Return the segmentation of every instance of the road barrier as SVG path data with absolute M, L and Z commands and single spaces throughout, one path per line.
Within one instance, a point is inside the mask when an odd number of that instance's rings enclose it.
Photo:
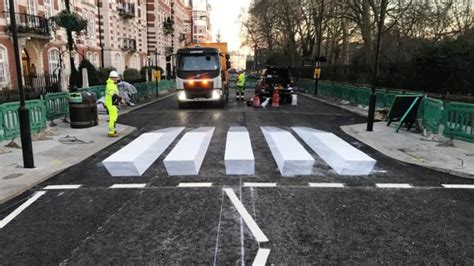
M 45 129 L 48 121 L 67 116 L 69 113 L 69 92 L 61 92 L 59 93 L 52 93 L 46 94 L 41 100 L 32 100 L 26 101 L 26 106 L 29 110 L 30 130 L 33 133 L 37 133 Z M 19 102 L 12 102 L 8 103 L 0 104 L 0 142 L 17 138 L 20 134 L 19 119 L 18 114 Z M 142 83 L 134 84 L 137 88 L 140 98 L 150 97 L 156 95 L 155 82 Z M 79 89 L 79 91 L 86 91 L 95 94 L 98 99 L 105 95 L 105 86 L 96 86 L 92 87 Z M 159 83 L 159 91 L 174 88 L 174 80 L 164 80 Z
M 474 104 L 461 103 L 457 102 L 450 102 L 446 104 L 441 100 L 425 97 L 422 102 L 418 115 L 422 126 L 433 133 L 438 133 L 441 125 L 444 125 L 443 135 L 450 138 L 462 140 L 474 143 Z M 357 86 L 346 84 L 324 81 L 319 81 L 318 86 L 318 94 L 324 97 L 339 101 L 346 101 L 355 105 L 368 106 L 371 93 L 371 88 L 364 86 Z M 394 90 L 385 88 L 376 90 L 376 108 L 383 109 L 391 108 L 393 101 L 397 95 L 423 95 L 423 92 Z M 314 80 L 308 79 L 300 79 L 297 83 L 297 91 L 304 93 L 314 94 Z
M 443 123 L 444 127 L 444 131 L 443 132 L 444 136 L 455 139 L 459 139 L 471 142 L 474 142 L 474 104 L 470 104 L 454 102 L 449 102 L 451 103 L 447 103 L 444 115 Z

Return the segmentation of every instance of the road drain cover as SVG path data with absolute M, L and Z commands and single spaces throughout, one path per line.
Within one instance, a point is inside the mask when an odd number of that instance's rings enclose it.
M 12 173 L 14 174 L 10 174 L 3 177 L 1 178 L 6 180 L 8 179 L 12 179 L 17 178 L 23 175 L 22 173 Z

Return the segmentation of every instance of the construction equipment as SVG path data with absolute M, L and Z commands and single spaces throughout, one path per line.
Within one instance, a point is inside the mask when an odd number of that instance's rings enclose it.
M 186 48 L 179 49 L 177 52 L 176 80 L 177 96 L 178 105 L 181 108 L 188 104 L 198 102 L 216 102 L 223 107 L 228 100 L 229 94 L 229 78 L 228 71 L 231 67 L 229 61 L 230 57 L 227 51 L 227 43 L 201 43 L 197 44 L 193 44 Z

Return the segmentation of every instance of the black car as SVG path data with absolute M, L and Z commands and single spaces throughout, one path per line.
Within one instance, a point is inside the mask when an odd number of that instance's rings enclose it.
M 281 86 L 283 89 L 279 91 L 280 95 L 280 102 L 291 103 L 291 96 L 293 93 L 294 79 L 291 72 L 290 68 L 287 66 L 267 66 L 262 72 L 260 78 L 256 84 L 255 93 L 260 97 L 262 101 L 268 97 L 272 97 L 275 87 Z

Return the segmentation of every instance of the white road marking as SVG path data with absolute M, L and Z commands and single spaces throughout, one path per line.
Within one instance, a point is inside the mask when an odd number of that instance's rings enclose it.
M 259 248 L 259 249 L 255 258 L 252 265 L 255 266 L 265 266 L 270 252 L 270 249 Z
M 445 188 L 465 189 L 474 189 L 474 185 L 470 184 L 443 184 L 441 185 Z
M 211 187 L 213 183 L 208 183 L 202 182 L 204 183 L 179 183 L 178 187 Z
M 310 188 L 311 187 L 328 188 L 343 188 L 344 186 L 344 184 L 342 183 L 309 183 Z
M 49 190 L 64 190 L 77 189 L 81 187 L 83 185 L 50 185 L 45 187 L 42 189 Z
M 47 192 L 43 191 L 40 191 L 38 192 L 37 192 L 29 199 L 21 205 L 6 217 L 2 220 L 0 220 L 0 229 L 1 229 L 7 225 L 10 222 L 23 211 L 37 200 Z
M 275 183 L 265 183 L 261 182 L 263 183 L 253 182 L 245 182 L 244 185 L 244 187 L 275 187 L 278 185 Z
M 113 189 L 117 189 L 134 188 L 142 188 L 146 187 L 146 184 L 144 183 L 134 183 L 136 184 L 130 183 L 132 184 L 115 184 L 109 187 L 109 188 Z
M 252 217 L 245 208 L 241 202 L 237 197 L 235 193 L 232 189 L 228 188 L 224 188 L 224 190 L 231 201 L 245 222 L 256 239 L 258 243 L 264 242 L 268 242 L 269 240 L 268 239 L 256 223 Z
M 405 183 L 378 183 L 375 185 L 379 188 L 413 188 L 413 186 L 409 184 Z

